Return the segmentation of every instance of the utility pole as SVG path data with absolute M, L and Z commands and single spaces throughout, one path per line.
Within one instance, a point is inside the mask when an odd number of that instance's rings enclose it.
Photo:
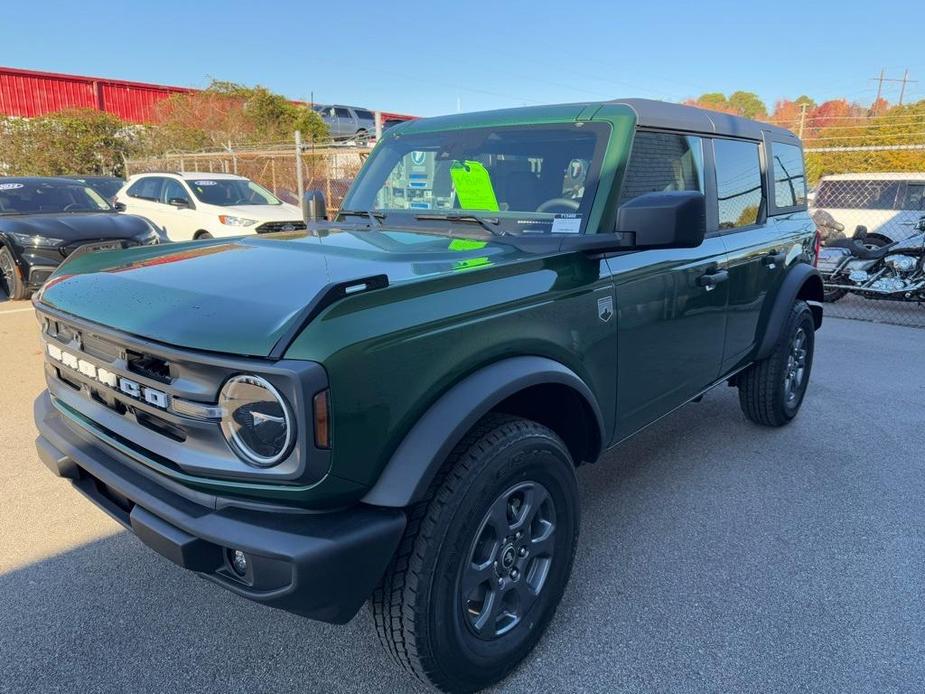
M 902 79 L 885 77 L 884 69 L 882 69 L 879 76 L 871 79 L 878 82 L 877 96 L 872 109 L 875 115 L 882 95 L 883 82 L 892 82 L 901 83 L 901 88 L 898 105 L 902 106 L 904 98 L 907 83 L 914 83 L 919 81 L 908 79 L 908 69 L 905 70 Z
M 804 132 L 805 119 L 808 106 L 808 104 L 804 102 L 805 103 L 801 103 L 801 109 L 799 129 L 799 138 L 802 140 Z

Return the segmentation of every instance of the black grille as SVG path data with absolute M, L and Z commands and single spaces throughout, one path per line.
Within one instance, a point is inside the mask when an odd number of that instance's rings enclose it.
M 115 250 L 134 247 L 140 245 L 138 241 L 129 239 L 101 239 L 89 241 L 87 240 L 76 242 L 60 247 L 60 251 L 65 257 L 73 256 L 78 256 L 89 252 L 93 252 L 101 250 Z
M 284 222 L 268 222 L 261 225 L 256 228 L 256 232 L 260 234 L 267 233 L 306 230 L 306 224 L 302 221 L 286 221 Z

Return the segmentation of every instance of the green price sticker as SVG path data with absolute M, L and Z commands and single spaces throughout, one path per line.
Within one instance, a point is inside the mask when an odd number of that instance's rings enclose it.
M 499 207 L 492 184 L 490 176 L 484 165 L 477 161 L 467 160 L 463 162 L 454 161 L 450 170 L 451 177 L 461 208 L 475 210 L 499 211 Z

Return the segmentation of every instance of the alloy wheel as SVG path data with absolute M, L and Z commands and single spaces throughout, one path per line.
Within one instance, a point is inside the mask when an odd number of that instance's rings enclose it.
M 807 344 L 807 336 L 804 328 L 800 327 L 795 333 L 791 341 L 785 370 L 784 385 L 785 400 L 789 404 L 799 397 L 806 373 Z
M 498 638 L 516 627 L 540 596 L 554 558 L 556 514 L 552 497 L 542 484 L 530 481 L 513 486 L 497 497 L 483 518 L 463 566 L 459 583 L 459 596 L 467 625 L 477 637 L 487 640 Z

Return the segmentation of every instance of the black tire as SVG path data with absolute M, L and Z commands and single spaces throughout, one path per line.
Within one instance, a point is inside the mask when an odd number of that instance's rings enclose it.
M 555 612 L 569 578 L 578 537 L 579 511 L 574 465 L 566 446 L 555 433 L 532 421 L 493 414 L 480 422 L 454 450 L 425 501 L 409 510 L 408 526 L 396 556 L 370 602 L 379 639 L 394 660 L 415 677 L 447 692 L 476 691 L 505 678 L 535 646 Z M 506 538 L 496 535 L 495 528 L 507 523 Z M 491 609 L 496 603 L 510 611 L 497 614 Z
M 814 336 L 815 326 L 811 310 L 806 302 L 798 299 L 792 307 L 780 336 L 772 352 L 767 358 L 755 363 L 736 377 L 741 408 L 748 420 L 761 425 L 778 427 L 788 423 L 795 417 L 803 401 L 810 376 L 814 350 Z
M 28 298 L 30 293 L 22 279 L 20 272 L 9 249 L 3 246 L 0 250 L 0 292 L 4 292 L 10 300 L 22 300 Z
M 841 288 L 826 289 L 824 284 L 823 301 L 827 303 L 832 303 L 836 302 L 845 296 L 848 292 L 848 290 Z
M 370 137 L 368 133 L 365 129 L 359 129 L 356 133 L 355 137 L 356 145 L 364 147 L 368 145 Z
M 194 237 L 194 240 L 209 240 L 214 238 L 212 234 L 208 231 L 200 230 L 202 231 L 197 231 Z

